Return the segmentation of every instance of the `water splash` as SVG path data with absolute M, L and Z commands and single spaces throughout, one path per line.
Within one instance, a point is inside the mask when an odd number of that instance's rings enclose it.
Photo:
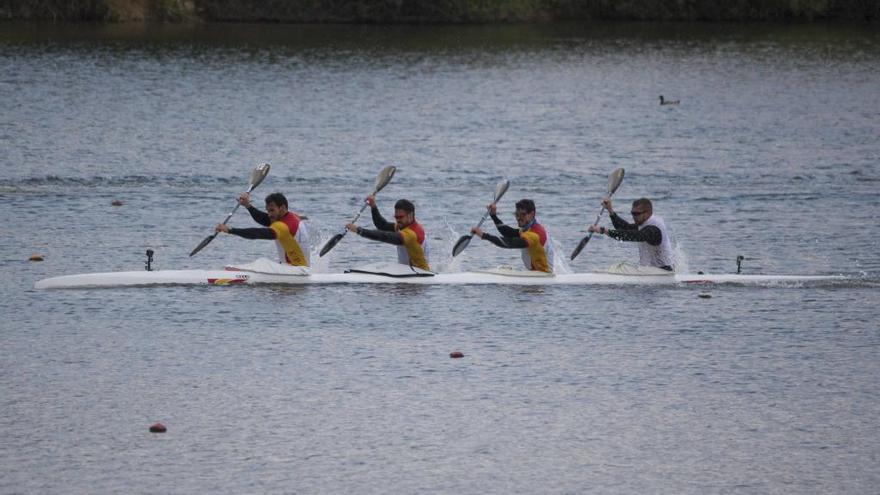
M 306 221 L 304 224 L 311 243 L 310 250 L 310 271 L 314 273 L 325 273 L 329 272 L 330 257 L 320 257 L 320 250 L 326 241 L 330 236 L 325 234 L 323 230 L 318 227 L 313 221 Z
M 574 273 L 563 254 L 563 247 L 560 242 L 557 241 L 555 236 L 551 235 L 550 238 L 553 254 L 553 265 L 552 269 L 555 274 L 570 274 Z
M 675 241 L 674 245 L 674 249 L 676 262 L 675 267 L 675 272 L 678 273 L 685 274 L 690 273 L 689 258 L 687 251 L 685 251 L 681 243 Z
M 434 272 L 441 273 L 450 273 L 461 272 L 461 257 L 452 257 L 453 247 L 462 234 L 456 231 L 454 227 L 449 223 L 448 218 L 444 216 L 442 221 L 446 229 L 441 229 L 439 234 L 431 239 L 434 247 L 431 252 L 430 266 Z

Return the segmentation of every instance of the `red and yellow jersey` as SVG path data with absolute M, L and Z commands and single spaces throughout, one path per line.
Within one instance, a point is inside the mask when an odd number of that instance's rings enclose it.
M 397 229 L 403 240 L 403 245 L 398 247 L 398 261 L 403 264 L 411 265 L 424 270 L 430 270 L 427 260 L 426 247 L 425 242 L 426 238 L 425 233 L 421 225 L 416 222 L 414 222 L 402 229 Z
M 272 222 L 269 227 L 275 234 L 275 238 L 279 253 L 279 257 L 282 258 L 285 263 L 296 266 L 308 266 L 308 261 L 304 253 L 303 248 L 297 240 L 301 222 L 300 218 L 292 212 L 287 212 L 280 220 Z
M 546 272 L 553 272 L 548 260 L 547 252 L 545 248 L 548 238 L 546 231 L 539 223 L 533 223 L 528 229 L 520 233 L 520 238 L 527 243 L 528 247 L 522 250 L 523 261 L 527 269 Z

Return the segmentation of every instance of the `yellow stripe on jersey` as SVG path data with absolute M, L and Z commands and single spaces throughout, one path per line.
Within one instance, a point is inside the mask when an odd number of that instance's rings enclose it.
M 531 265 L 530 269 L 545 272 L 551 272 L 548 261 L 545 249 L 541 242 L 539 234 L 530 230 L 529 230 L 520 234 L 520 237 L 527 242 L 528 246 L 526 249 L 531 261 Z
M 268 227 L 275 232 L 276 240 L 281 246 L 285 254 L 287 264 L 297 266 L 308 266 L 305 257 L 299 244 L 291 233 L 287 224 L 280 221 L 275 221 Z
M 418 241 L 418 234 L 408 227 L 407 227 L 399 231 L 400 235 L 401 235 L 412 266 L 425 270 L 430 270 L 425 255 L 422 245 Z

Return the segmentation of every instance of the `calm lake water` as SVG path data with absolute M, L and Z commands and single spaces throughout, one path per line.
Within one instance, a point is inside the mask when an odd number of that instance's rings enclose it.
M 880 483 L 880 333 L 878 329 L 880 165 L 880 29 L 856 25 L 640 24 L 485 27 L 322 27 L 237 25 L 182 27 L 0 24 L 0 265 L 7 281 L 0 289 L 0 435 L 0 493 L 875 493 Z M 397 198 L 412 199 L 433 243 L 435 268 L 449 272 L 518 263 L 518 255 L 477 240 L 452 264 L 450 247 L 481 215 L 501 177 L 512 181 L 499 210 L 510 223 L 515 200 L 531 197 L 562 254 L 569 253 L 597 213 L 610 170 L 623 166 L 628 174 L 614 201 L 623 213 L 635 197 L 648 196 L 675 233 L 688 271 L 733 272 L 741 254 L 745 273 L 847 275 L 845 282 L 798 285 L 667 287 L 366 286 L 141 288 L 118 290 L 35 291 L 34 282 L 50 275 L 143 268 L 145 249 L 153 249 L 159 269 L 211 268 L 273 254 L 272 244 L 222 236 L 192 259 L 187 254 L 228 212 L 255 164 L 270 162 L 273 171 L 254 195 L 283 191 L 324 240 L 351 218 L 383 165 L 398 165 L 398 174 L 378 199 L 386 216 Z M 316 269 L 330 272 L 394 257 L 392 248 L 349 235 Z M 578 259 L 557 269 L 581 272 L 636 258 L 636 247 L 595 237 Z M 232 226 L 252 226 L 247 214 L 239 211 Z M 147 432 L 159 420 L 169 428 L 165 435 Z M 659 94 L 682 104 L 660 107 Z M 32 252 L 46 256 L 42 264 L 27 261 Z

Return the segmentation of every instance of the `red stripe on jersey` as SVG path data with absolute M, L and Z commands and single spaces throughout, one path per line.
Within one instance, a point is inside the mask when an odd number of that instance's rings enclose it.
M 545 230 L 542 225 L 538 224 L 539 223 L 535 223 L 527 230 L 537 234 L 538 235 L 541 246 L 545 246 L 547 239 L 547 235 Z
M 425 232 L 420 224 L 414 221 L 414 222 L 410 224 L 407 228 L 411 229 L 412 231 L 416 233 L 418 242 L 420 245 L 424 245 L 425 236 Z

